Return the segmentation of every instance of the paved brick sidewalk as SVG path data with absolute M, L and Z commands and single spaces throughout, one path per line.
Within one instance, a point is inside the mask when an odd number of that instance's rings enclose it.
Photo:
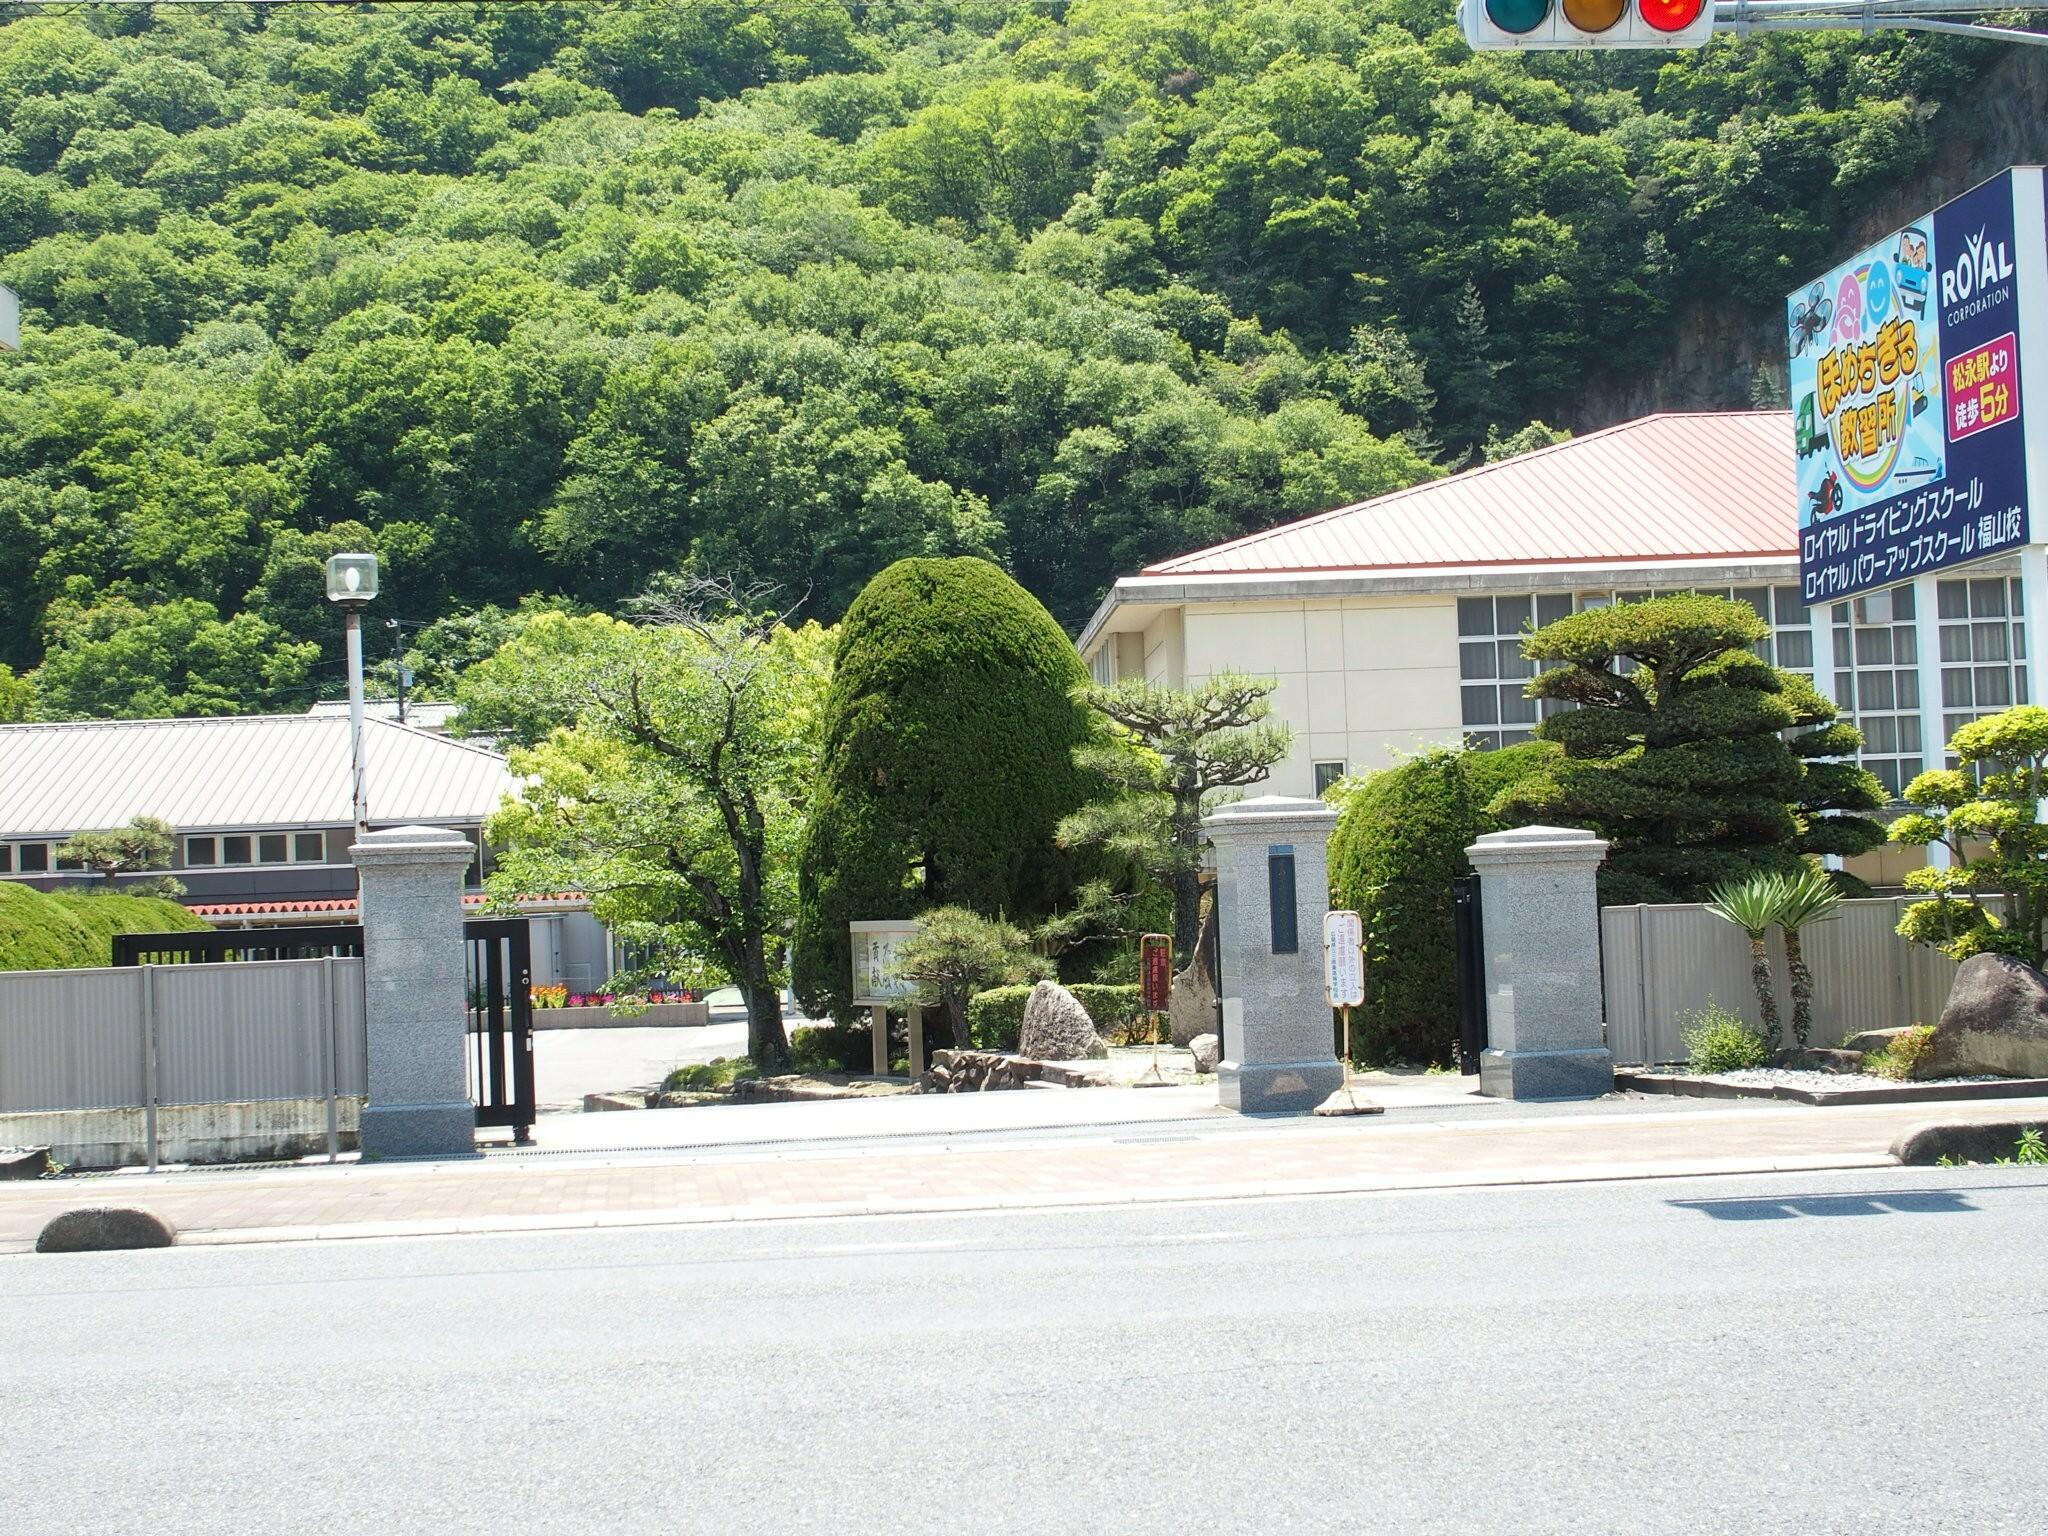
M 1889 1165 L 1888 1147 L 1902 1131 L 1933 1119 L 2001 1119 L 2041 1112 L 2047 1100 L 1971 1104 L 1814 1108 L 1790 1106 L 1449 1123 L 1353 1120 L 1183 1141 L 1125 1143 L 1091 1138 L 976 1148 L 953 1143 L 856 1153 L 629 1161 L 540 1156 L 412 1165 L 349 1165 L 246 1172 L 175 1173 L 0 1186 L 0 1252 L 25 1250 L 50 1215 L 80 1205 L 119 1203 L 153 1209 L 179 1228 L 181 1242 L 251 1241 L 756 1219 L 845 1214 L 1090 1204 Z

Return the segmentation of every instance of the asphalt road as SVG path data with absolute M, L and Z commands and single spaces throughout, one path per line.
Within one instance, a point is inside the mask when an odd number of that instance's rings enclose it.
M 0 1532 L 47 1532 L 1277 1532 L 1281 1531 L 1970 1533 L 2039 1530 L 2048 1511 L 2048 1175 L 2016 1169 L 1807 1175 L 1099 1210 L 0 1259 Z

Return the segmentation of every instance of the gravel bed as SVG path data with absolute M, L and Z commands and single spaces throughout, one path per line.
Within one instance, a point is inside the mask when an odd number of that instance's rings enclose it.
M 1903 1081 L 1866 1073 L 1829 1073 L 1818 1071 L 1775 1068 L 1756 1068 L 1702 1075 L 1704 1080 L 1748 1087 L 1787 1087 L 1820 1092 L 1898 1088 L 1927 1085 L 1911 1080 Z M 1942 1084 L 1970 1084 L 2002 1081 L 1996 1075 L 1940 1078 Z

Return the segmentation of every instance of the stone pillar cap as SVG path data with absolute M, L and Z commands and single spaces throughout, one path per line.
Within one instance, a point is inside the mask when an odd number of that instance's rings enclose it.
M 1270 795 L 1241 800 L 1221 807 L 1203 818 L 1204 829 L 1228 831 L 1241 828 L 1248 831 L 1258 831 L 1271 823 L 1285 821 L 1334 823 L 1338 818 L 1337 811 L 1321 800 L 1286 796 Z
M 371 830 L 349 846 L 350 857 L 357 863 L 380 860 L 431 859 L 461 855 L 465 860 L 475 855 L 475 847 L 468 838 L 448 828 L 418 825 Z
M 1592 832 L 1581 829 L 1534 825 L 1483 834 L 1466 849 L 1467 856 L 1476 862 L 1483 859 L 1497 861 L 1525 858 L 1531 856 L 1560 856 L 1597 861 L 1605 857 L 1609 843 Z

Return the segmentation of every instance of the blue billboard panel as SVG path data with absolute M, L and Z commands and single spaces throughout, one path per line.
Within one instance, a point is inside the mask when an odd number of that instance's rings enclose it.
M 2006 172 L 1886 237 L 1788 298 L 1787 327 L 1796 450 L 1802 589 L 1808 605 L 1894 585 L 1920 574 L 2001 553 L 2027 542 L 2029 528 L 2019 366 L 2020 311 L 2013 173 Z

